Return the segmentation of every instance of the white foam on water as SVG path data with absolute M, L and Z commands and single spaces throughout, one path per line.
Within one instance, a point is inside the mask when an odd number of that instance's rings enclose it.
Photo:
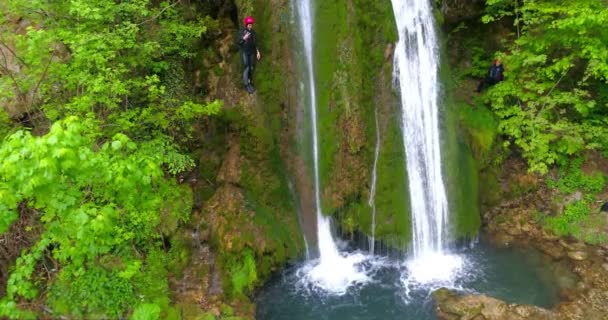
M 411 297 L 413 292 L 424 292 L 431 293 L 440 288 L 445 288 L 462 291 L 466 291 L 462 284 L 476 277 L 471 264 L 470 264 L 463 255 L 435 253 L 427 253 L 427 254 L 407 260 L 402 265 L 403 269 L 400 279 L 404 292 L 403 298 L 406 303 L 414 300 Z

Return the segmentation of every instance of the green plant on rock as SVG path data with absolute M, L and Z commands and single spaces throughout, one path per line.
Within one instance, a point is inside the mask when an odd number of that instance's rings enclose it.
M 571 161 L 567 167 L 560 168 L 558 179 L 548 179 L 547 183 L 549 187 L 554 188 L 565 194 L 570 194 L 578 190 L 590 195 L 594 195 L 600 192 L 606 186 L 606 176 L 600 172 L 596 172 L 592 174 L 585 174 L 582 170 L 581 166 L 582 166 L 585 158 L 579 157 Z
M 506 67 L 505 80 L 488 91 L 485 97 L 500 120 L 499 131 L 508 137 L 507 145 L 514 144 L 528 162 L 531 171 L 546 173 L 552 165 L 565 162 L 572 156 L 584 150 L 594 149 L 605 152 L 608 145 L 608 114 L 605 100 L 598 100 L 598 95 L 608 83 L 608 54 L 604 46 L 608 38 L 608 13 L 605 2 L 593 0 L 555 2 L 547 0 L 533 1 L 487 0 L 487 14 L 483 18 L 486 23 L 509 17 L 514 17 L 516 35 L 502 55 Z
M 546 223 L 549 229 L 559 235 L 575 235 L 579 232 L 579 228 L 578 224 L 589 215 L 591 210 L 587 201 L 582 200 L 566 205 L 563 213 L 559 216 L 547 218 Z
M 568 166 L 560 168 L 557 179 L 547 179 L 547 185 L 551 188 L 556 189 L 562 196 L 571 195 L 578 193 L 582 194 L 582 199 L 566 204 L 563 211 L 556 216 L 547 218 L 544 223 L 549 229 L 559 235 L 570 235 L 590 243 L 602 243 L 606 241 L 605 237 L 599 236 L 602 232 L 599 230 L 605 225 L 605 221 L 592 214 L 592 205 L 595 201 L 597 194 L 604 190 L 606 183 L 606 176 L 601 172 L 596 172 L 589 174 L 583 172 L 582 167 L 585 158 L 579 157 L 572 160 Z
M 247 248 L 239 255 L 232 255 L 228 256 L 225 263 L 225 267 L 229 270 L 228 274 L 230 275 L 230 292 L 233 297 L 237 297 L 252 289 L 258 279 L 257 277 L 256 264 L 253 252 Z

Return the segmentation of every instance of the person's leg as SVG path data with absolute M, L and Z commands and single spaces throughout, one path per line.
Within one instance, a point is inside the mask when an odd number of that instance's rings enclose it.
M 249 67 L 248 56 L 243 50 L 241 53 L 241 58 L 243 66 L 243 73 L 242 78 L 244 86 L 248 86 L 249 82 Z
M 251 55 L 247 55 L 247 64 L 248 62 L 247 71 L 247 82 L 246 87 L 249 94 L 254 94 L 255 90 L 253 86 L 253 74 L 255 63 L 255 56 L 250 54 Z
M 485 83 L 485 79 L 481 79 L 483 80 L 480 80 L 478 84 L 476 92 L 477 91 L 479 94 L 484 89 Z
M 253 79 L 254 73 L 256 66 L 256 56 L 255 54 L 251 54 L 249 57 L 250 67 L 250 72 L 249 76 L 250 84 L 253 85 Z

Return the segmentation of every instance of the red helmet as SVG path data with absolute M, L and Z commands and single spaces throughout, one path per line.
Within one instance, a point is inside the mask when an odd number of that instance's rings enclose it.
M 244 25 L 247 26 L 249 24 L 254 24 L 254 18 L 250 16 L 248 16 L 244 18 Z

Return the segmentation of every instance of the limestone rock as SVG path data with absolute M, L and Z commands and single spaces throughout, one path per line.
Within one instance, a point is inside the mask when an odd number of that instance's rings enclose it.
M 443 288 L 432 293 L 437 306 L 437 314 L 439 319 L 444 320 L 519 320 L 530 319 L 545 320 L 556 319 L 554 312 L 533 306 L 509 304 L 501 300 L 484 295 L 459 295 L 449 289 Z
M 240 155 L 240 145 L 238 139 L 233 138 L 230 142 L 230 146 L 220 170 L 217 177 L 217 183 L 227 183 L 238 184 L 240 179 L 241 172 Z
M 559 245 L 555 243 L 549 242 L 542 242 L 537 244 L 537 248 L 544 253 L 548 255 L 554 259 L 559 259 L 563 257 L 565 253 L 563 248 Z
M 568 257 L 569 257 L 574 260 L 581 261 L 587 259 L 588 255 L 586 252 L 582 251 L 572 251 L 568 252 Z

